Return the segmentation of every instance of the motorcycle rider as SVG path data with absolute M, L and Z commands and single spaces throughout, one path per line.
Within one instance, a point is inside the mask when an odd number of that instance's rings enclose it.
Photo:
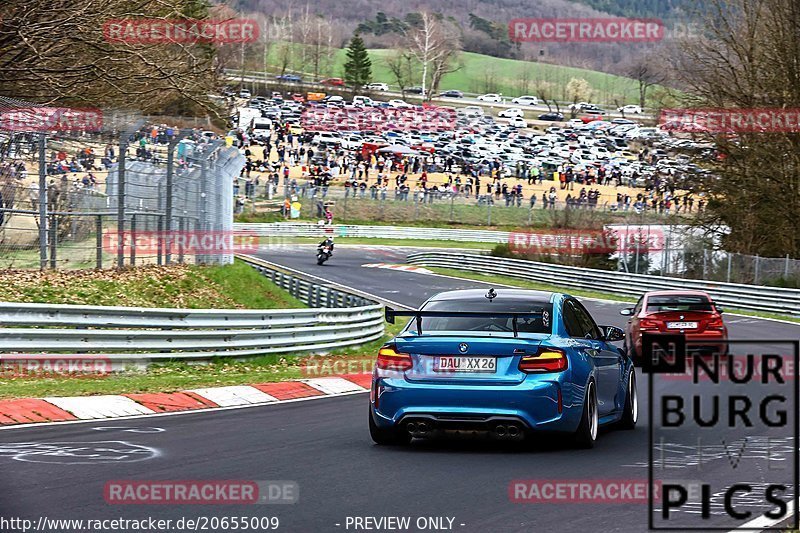
M 332 236 L 328 236 L 318 245 L 318 249 L 322 248 L 326 246 L 329 247 L 329 255 L 332 256 L 334 248 L 334 243 L 333 238 Z

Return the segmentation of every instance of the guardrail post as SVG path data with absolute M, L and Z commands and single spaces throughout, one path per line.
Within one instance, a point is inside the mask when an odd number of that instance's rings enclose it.
M 487 225 L 491 227 L 491 214 L 492 200 L 490 196 L 488 194 L 489 198 L 487 202 Z
M 316 307 L 320 307 L 321 301 L 321 288 L 319 285 L 315 285 L 314 288 L 314 297 L 315 295 L 314 306 Z
M 332 300 L 332 293 L 331 289 L 327 288 L 326 291 L 326 308 L 330 308 L 334 307 Z
M 788 253 L 787 253 L 785 258 L 784 271 L 784 279 L 788 280 L 789 274 L 789 269 L 790 257 Z
M 103 257 L 103 234 L 102 215 L 97 215 L 96 218 L 96 269 L 102 269 Z

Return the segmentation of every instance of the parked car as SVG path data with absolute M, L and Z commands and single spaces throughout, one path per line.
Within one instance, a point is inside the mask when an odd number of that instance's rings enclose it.
M 345 81 L 340 78 L 328 78 L 321 80 L 319 83 L 323 85 L 329 86 L 344 87 L 345 85 Z
M 521 117 L 513 117 L 508 121 L 509 126 L 517 128 L 527 128 L 527 122 Z
M 454 98 L 463 98 L 463 94 L 461 91 L 455 90 L 447 90 L 442 92 L 438 95 L 441 97 Z
M 286 74 L 282 75 L 276 76 L 276 80 L 286 82 L 294 83 L 298 83 L 302 82 L 302 78 L 300 76 L 293 74 Z
M 389 84 L 376 82 L 374 83 L 367 84 L 364 88 L 368 90 L 377 91 L 389 91 L 389 86 L 387 85 Z
M 596 104 L 585 102 L 578 102 L 569 105 L 569 109 L 572 111 L 584 111 L 600 109 Z
M 423 96 L 427 95 L 427 90 L 422 90 L 424 89 L 420 86 L 413 86 L 413 87 L 406 89 L 406 92 L 413 94 L 423 95 Z
M 498 103 L 502 103 L 503 100 L 501 95 L 496 93 L 491 93 L 487 94 L 481 95 L 477 97 L 477 100 L 485 102 Z
M 408 108 L 413 107 L 412 105 L 408 103 L 401 99 L 392 99 L 387 102 L 388 106 L 394 108 Z
M 512 99 L 512 103 L 518 105 L 527 105 L 534 106 L 538 105 L 538 99 L 536 96 L 532 96 L 526 95 L 527 96 L 522 96 Z
M 553 112 L 549 112 L 539 115 L 537 118 L 544 121 L 563 121 L 564 117 L 562 113 Z
M 644 332 L 655 333 L 676 333 L 685 335 L 687 341 L 687 352 L 710 354 L 716 353 L 722 355 L 727 354 L 727 344 L 719 342 L 727 338 L 727 329 L 722 317 L 723 309 L 714 302 L 708 294 L 702 291 L 666 290 L 646 292 L 638 301 L 634 307 L 622 309 L 619 314 L 630 317 L 627 324 L 626 348 L 633 361 L 640 361 L 642 352 L 642 336 Z
M 481 117 L 485 114 L 482 108 L 478 106 L 466 106 L 461 110 L 464 115 L 468 117 Z
M 525 113 L 519 108 L 509 108 L 501 110 L 498 114 L 498 117 L 508 118 L 523 117 Z
M 625 352 L 612 343 L 624 339 L 624 332 L 615 326 L 598 326 L 586 308 L 575 298 L 566 294 L 514 289 L 474 289 L 442 292 L 425 302 L 419 310 L 401 311 L 386 309 L 386 319 L 392 324 L 399 315 L 413 317 L 402 331 L 379 350 L 371 384 L 368 431 L 378 445 L 406 445 L 414 438 L 428 438 L 460 431 L 484 433 L 497 440 L 516 441 L 531 437 L 543 442 L 550 435 L 570 434 L 578 447 L 593 448 L 601 426 L 635 429 L 639 413 L 635 366 Z
M 354 96 L 352 102 L 353 105 L 359 107 L 371 107 L 374 105 L 374 101 L 370 97 L 364 96 Z
M 626 106 L 619 107 L 616 111 L 623 113 L 640 114 L 642 113 L 642 109 L 640 106 L 636 105 L 624 105 Z
M 248 90 L 244 89 L 239 92 L 239 96 L 240 98 L 249 99 L 251 98 L 251 92 Z

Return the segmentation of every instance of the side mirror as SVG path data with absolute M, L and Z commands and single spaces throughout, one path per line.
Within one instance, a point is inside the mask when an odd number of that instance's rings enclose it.
M 625 339 L 625 332 L 621 328 L 614 326 L 601 326 L 600 328 L 603 333 L 604 340 L 608 342 L 614 342 L 619 341 Z
M 620 315 L 627 316 L 632 316 L 634 311 L 634 308 L 626 308 L 619 311 Z
M 719 306 L 720 305 L 715 305 L 716 311 L 721 314 L 725 311 L 724 310 L 723 307 Z

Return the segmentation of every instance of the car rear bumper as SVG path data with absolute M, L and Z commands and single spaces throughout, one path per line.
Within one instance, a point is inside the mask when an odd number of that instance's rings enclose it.
M 499 424 L 516 423 L 522 430 L 553 431 L 573 431 L 577 428 L 582 410 L 582 400 L 576 403 L 564 398 L 572 398 L 575 387 L 555 379 L 543 379 L 539 376 L 530 376 L 522 382 L 514 385 L 461 385 L 411 382 L 403 378 L 379 378 L 373 384 L 372 407 L 376 424 L 381 427 L 404 426 L 411 422 L 428 421 L 432 429 L 491 431 Z M 582 392 L 574 395 L 583 398 Z
M 727 343 L 723 342 L 727 337 L 727 331 L 712 330 L 699 333 L 688 333 L 684 334 L 687 342 L 687 352 L 691 353 L 696 352 L 712 355 L 715 353 L 724 354 L 728 354 L 728 348 Z M 642 337 L 640 335 L 636 343 L 636 352 L 640 357 L 642 353 Z M 668 332 L 652 332 L 656 334 Z

